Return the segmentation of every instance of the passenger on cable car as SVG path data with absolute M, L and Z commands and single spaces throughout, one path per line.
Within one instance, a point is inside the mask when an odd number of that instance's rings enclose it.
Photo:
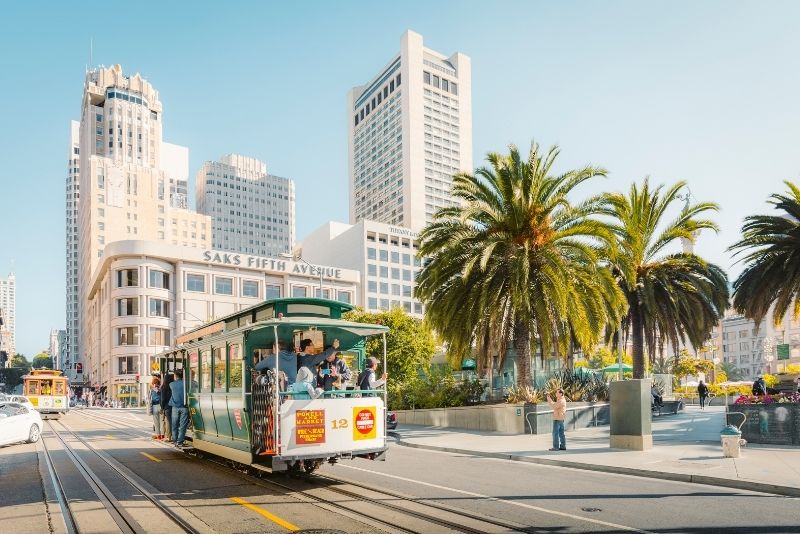
M 352 375 L 346 363 L 341 357 L 341 352 L 336 351 L 329 354 L 320 365 L 323 378 L 323 391 L 331 391 L 334 389 L 344 389 L 345 385 L 350 379 Z
M 283 383 L 286 385 L 280 389 L 286 390 L 286 386 L 293 384 L 296 379 L 298 366 L 297 363 L 297 356 L 292 352 L 287 350 L 287 345 L 284 341 L 279 341 L 278 346 L 279 347 L 278 360 L 280 370 L 285 376 Z M 274 352 L 270 352 L 257 363 L 255 367 L 256 371 L 265 372 L 266 370 L 275 369 L 276 365 L 276 358 Z
M 288 390 L 291 394 L 291 398 L 294 400 L 307 400 L 319 398 L 323 393 L 323 389 L 314 387 L 315 381 L 314 375 L 307 367 L 301 367 L 297 373 L 296 381 L 290 386 Z
M 310 339 L 303 339 L 300 343 L 300 351 L 297 356 L 297 365 L 298 371 L 301 367 L 305 367 L 310 371 L 313 377 L 315 370 L 315 366 L 323 361 L 329 356 L 338 351 L 340 344 L 339 339 L 334 339 L 331 347 L 318 354 L 311 354 L 307 353 L 307 348 L 313 345 L 313 341 Z

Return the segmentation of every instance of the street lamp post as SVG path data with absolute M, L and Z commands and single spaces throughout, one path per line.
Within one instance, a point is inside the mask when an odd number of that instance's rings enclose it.
M 307 261 L 299 254 L 294 255 L 286 253 L 280 253 L 279 256 L 284 258 L 291 259 L 294 261 L 301 261 L 309 267 L 312 271 L 316 268 L 319 272 L 319 284 L 320 298 L 324 297 L 323 296 L 323 271 L 322 269 L 311 264 Z

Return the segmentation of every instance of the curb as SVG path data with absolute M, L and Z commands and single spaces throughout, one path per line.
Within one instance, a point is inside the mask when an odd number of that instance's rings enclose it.
M 392 432 L 398 444 L 406 447 L 498 459 L 552 466 L 641 477 L 731 488 L 792 497 L 800 497 L 800 487 L 784 486 L 765 483 L 731 479 L 702 475 L 674 473 L 624 467 L 585 463 L 566 460 L 559 460 L 500 453 L 485 452 L 463 449 L 416 444 L 404 441 L 398 433 Z

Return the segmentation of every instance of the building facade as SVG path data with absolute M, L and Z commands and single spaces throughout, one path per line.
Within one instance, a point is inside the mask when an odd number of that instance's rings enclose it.
M 50 333 L 48 352 L 53 362 L 53 369 L 59 369 L 63 370 L 65 366 L 66 342 L 66 330 L 52 329 Z
M 81 305 L 78 288 L 78 258 L 79 254 L 78 245 L 78 209 L 80 197 L 79 185 L 80 145 L 80 122 L 72 120 L 70 126 L 70 137 L 66 184 L 66 213 L 65 228 L 66 232 L 65 265 L 66 311 L 65 323 L 66 341 L 64 347 L 65 355 L 61 362 L 65 373 L 73 382 L 76 378 L 74 370 L 74 356 L 80 354 L 79 324 Z
M 295 251 L 306 261 L 360 271 L 361 299 L 355 303 L 369 311 L 378 311 L 398 307 L 415 316 L 421 317 L 424 310 L 422 304 L 414 298 L 415 280 L 422 267 L 418 255 L 418 234 L 407 228 L 363 220 L 354 225 L 335 222 L 328 222 L 311 233 Z
M 400 50 L 378 74 L 365 84 L 352 88 L 348 94 L 348 125 L 350 224 L 365 220 L 373 220 L 418 231 L 430 222 L 436 210 L 455 203 L 450 194 L 453 175 L 460 171 L 472 172 L 472 110 L 470 58 L 460 53 L 446 56 L 423 46 L 423 36 L 408 30 L 402 37 Z
M 2 325 L 0 325 L 0 350 L 7 351 L 9 362 L 16 353 L 16 332 L 15 328 L 16 324 L 16 282 L 15 275 L 12 271 L 6 279 L 0 278 L 0 317 L 2 317 Z
M 96 367 L 100 362 L 87 361 L 88 346 L 97 334 L 87 327 L 91 315 L 85 307 L 93 274 L 102 261 L 106 243 L 128 239 L 158 241 L 175 246 L 208 249 L 211 242 L 211 219 L 186 209 L 188 188 L 188 149 L 164 142 L 162 136 L 162 107 L 157 90 L 138 74 L 125 76 L 120 65 L 109 68 L 101 67 L 87 72 L 82 102 L 78 144 L 80 201 L 77 208 L 77 238 L 73 245 L 77 245 L 77 289 L 78 341 L 77 351 L 69 356 L 71 366 L 81 362 L 83 370 Z
M 292 252 L 295 241 L 295 189 L 293 180 L 268 174 L 266 163 L 253 158 L 232 154 L 221 157 L 221 161 L 206 161 L 196 175 L 196 203 L 198 212 L 213 218 L 212 245 L 214 249 L 266 256 Z
M 92 365 L 84 371 L 96 395 L 130 405 L 139 405 L 145 394 L 156 355 L 173 345 L 177 335 L 208 321 L 225 316 L 265 300 L 283 297 L 309 297 L 318 286 L 321 271 L 325 295 L 350 304 L 360 299 L 359 273 L 351 270 L 324 266 L 310 266 L 299 262 L 206 249 L 177 246 L 162 242 L 128 240 L 108 244 L 101 262 L 92 279 L 87 294 L 87 360 Z

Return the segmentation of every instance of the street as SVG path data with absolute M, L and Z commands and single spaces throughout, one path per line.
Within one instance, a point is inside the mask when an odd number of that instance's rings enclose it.
M 183 531 L 210 532 L 275 532 L 325 528 L 345 532 L 722 532 L 798 532 L 798 499 L 669 481 L 582 471 L 390 445 L 388 461 L 344 460 L 333 466 L 326 465 L 311 479 L 293 479 L 284 475 L 269 475 L 259 479 L 218 464 L 213 458 L 196 458 L 149 439 L 148 417 L 141 410 L 77 410 L 46 426 L 42 443 L 0 447 L 0 506 L 9 532 L 63 532 L 62 514 L 48 482 L 47 467 L 40 464 L 45 444 L 74 515 L 77 532 L 175 532 L 175 525 L 153 501 L 161 503 L 184 523 Z M 101 499 L 83 469 L 70 460 L 69 448 L 106 491 Z M 139 488 L 121 479 L 119 471 L 128 472 Z M 132 527 L 122 525 L 114 516 L 129 517 Z M 103 502 L 116 501 L 121 512 L 114 512 Z

